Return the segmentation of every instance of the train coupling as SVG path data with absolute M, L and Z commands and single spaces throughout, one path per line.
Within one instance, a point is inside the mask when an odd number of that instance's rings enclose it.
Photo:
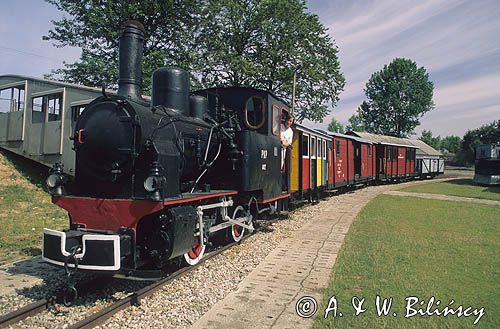
M 112 272 L 120 270 L 121 264 L 121 253 L 125 252 L 122 250 L 124 236 L 116 235 L 95 234 L 76 230 L 70 230 L 65 232 L 44 228 L 43 236 L 42 259 L 46 262 L 66 268 L 70 271 L 78 269 L 93 271 L 105 271 Z

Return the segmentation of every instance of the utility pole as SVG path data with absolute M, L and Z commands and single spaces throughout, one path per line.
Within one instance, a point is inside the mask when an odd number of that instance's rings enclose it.
M 293 78 L 292 93 L 292 105 L 291 114 L 294 115 L 295 109 L 295 100 L 296 82 L 296 76 L 298 68 L 294 70 Z

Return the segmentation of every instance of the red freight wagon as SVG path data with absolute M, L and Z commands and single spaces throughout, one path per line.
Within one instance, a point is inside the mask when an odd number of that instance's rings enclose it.
M 375 158 L 376 155 L 373 143 L 367 140 L 353 136 L 336 133 L 328 133 L 332 136 L 333 148 L 334 180 L 333 184 L 334 188 L 374 180 L 376 175 L 375 166 L 376 163 Z
M 413 177 L 415 174 L 415 156 L 417 147 L 413 146 L 407 139 L 390 136 L 380 135 L 363 132 L 349 132 L 348 134 L 370 141 L 376 149 L 375 166 L 375 171 L 376 178 L 382 180 L 401 179 Z
M 404 146 L 386 143 L 379 143 L 377 146 L 377 169 L 378 179 L 382 180 L 393 179 L 404 177 L 405 171 L 405 157 L 406 151 Z
M 350 177 L 349 162 L 349 145 L 350 147 L 348 138 L 339 134 L 331 134 L 333 137 L 332 141 L 333 143 L 333 173 L 334 171 L 333 180 L 333 187 L 335 188 L 345 186 L 350 184 L 350 181 L 354 180 L 353 173 Z

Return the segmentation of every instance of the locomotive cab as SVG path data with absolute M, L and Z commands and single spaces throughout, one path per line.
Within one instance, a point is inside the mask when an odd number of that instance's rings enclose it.
M 245 193 L 258 194 L 263 201 L 278 198 L 282 195 L 281 156 L 282 156 L 280 139 L 282 115 L 283 111 L 288 112 L 288 106 L 272 94 L 263 90 L 241 87 L 227 87 L 225 88 L 215 88 L 197 91 L 196 94 L 208 98 L 208 113 L 216 119 L 221 118 L 229 111 L 236 114 L 241 129 L 236 132 L 235 142 L 238 146 L 240 160 L 233 168 L 232 164 L 220 162 L 210 174 L 208 180 L 217 188 L 236 188 Z

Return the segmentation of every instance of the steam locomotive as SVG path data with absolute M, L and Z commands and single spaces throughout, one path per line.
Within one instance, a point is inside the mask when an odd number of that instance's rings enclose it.
M 324 133 L 295 123 L 292 149 L 287 152 L 284 160 L 286 171 L 282 174 L 282 148 L 280 142 L 281 118 L 289 109 L 285 103 L 267 91 L 240 87 L 212 88 L 189 93 L 189 73 L 178 68 L 160 68 L 152 74 L 152 95 L 150 100 L 141 97 L 141 61 L 145 30 L 137 21 L 128 21 L 124 26 L 119 45 L 119 78 L 117 95 L 108 95 L 103 88 L 102 95 L 91 102 L 79 116 L 72 139 L 76 156 L 74 180 L 68 181 L 61 165 L 56 163 L 50 171 L 47 184 L 54 203 L 68 211 L 71 226 L 67 231 L 43 230 L 43 259 L 72 273 L 77 269 L 133 278 L 156 278 L 162 275 L 160 268 L 168 262 L 181 260 L 191 265 L 198 263 L 215 234 L 237 242 L 248 231 L 253 231 L 256 218 L 262 212 L 274 213 L 289 209 L 290 204 L 312 199 L 322 191 L 335 190 L 355 185 L 392 180 L 406 180 L 419 176 L 416 166 L 416 146 L 385 138 L 379 140 L 350 135 Z
M 152 74 L 152 95 L 150 100 L 143 99 L 140 92 L 141 62 L 145 29 L 138 21 L 127 21 L 120 37 L 119 54 L 119 78 L 117 95 L 107 95 L 105 91 L 88 105 L 78 119 L 73 139 L 76 156 L 76 167 L 74 181 L 68 182 L 59 163 L 54 165 L 47 180 L 47 185 L 56 205 L 67 210 L 70 218 L 70 229 L 63 232 L 44 228 L 43 245 L 43 260 L 67 268 L 126 276 L 158 276 L 157 267 L 179 257 L 193 266 L 202 258 L 210 236 L 221 231 L 233 241 L 239 241 L 247 230 L 253 231 L 253 221 L 259 201 L 282 198 L 280 167 L 281 155 L 279 138 L 269 132 L 263 117 L 269 93 L 248 88 L 218 88 L 199 91 L 190 96 L 188 72 L 177 68 L 160 68 Z M 255 124 L 254 129 L 246 129 L 244 124 Z

